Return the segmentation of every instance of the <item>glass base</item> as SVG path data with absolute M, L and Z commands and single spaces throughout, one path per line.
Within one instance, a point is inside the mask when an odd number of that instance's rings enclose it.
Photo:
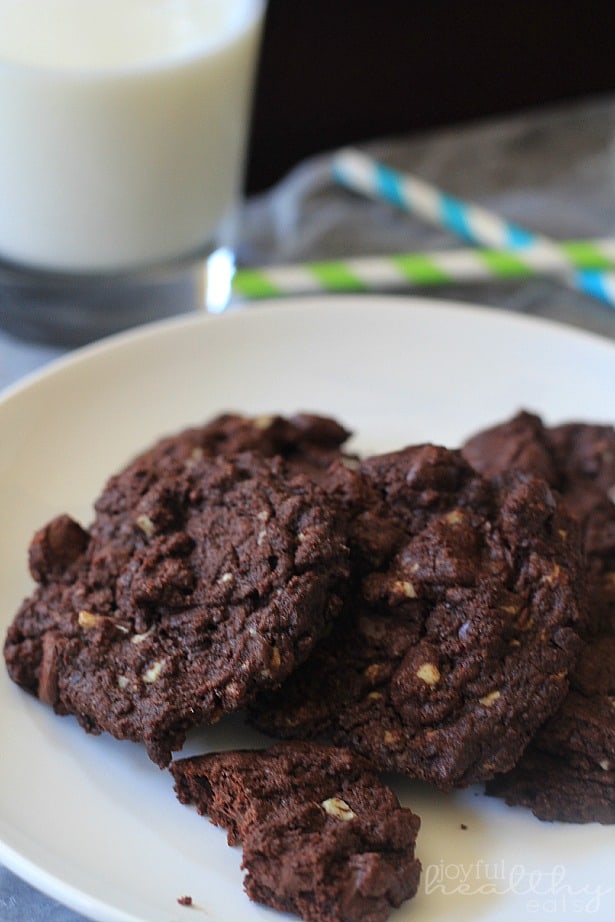
M 0 261 L 0 328 L 21 339 L 69 347 L 79 346 L 111 334 L 159 319 L 201 310 L 219 313 L 229 304 L 234 266 L 233 253 L 228 249 L 220 248 L 206 254 L 133 273 L 115 274 L 77 275 L 39 271 Z

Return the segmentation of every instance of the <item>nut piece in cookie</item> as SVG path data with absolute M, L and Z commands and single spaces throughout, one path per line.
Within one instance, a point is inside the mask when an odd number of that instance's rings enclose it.
M 171 767 L 178 799 L 183 803 L 192 803 L 215 824 L 226 828 L 229 844 L 243 844 L 243 866 L 247 873 L 244 884 L 250 898 L 283 911 L 296 913 L 309 922 L 384 922 L 394 908 L 417 893 L 421 866 L 414 853 L 420 819 L 408 809 L 401 807 L 395 794 L 380 781 L 367 761 L 349 751 L 325 745 L 289 741 L 265 750 L 224 752 L 178 760 Z
M 492 482 L 477 474 L 458 452 L 425 444 L 365 460 L 356 474 L 378 499 L 373 506 L 380 521 L 385 507 L 392 525 L 387 553 L 356 552 L 363 565 L 359 586 L 342 619 L 278 693 L 261 695 L 251 710 L 251 721 L 263 731 L 286 738 L 329 738 L 368 757 L 379 769 L 398 771 L 446 789 L 485 780 L 513 767 L 538 727 L 553 714 L 567 693 L 569 673 L 579 654 L 584 599 L 579 546 L 575 526 L 543 479 L 514 475 Z M 368 509 L 361 510 L 359 529 L 350 523 L 351 544 L 370 534 Z
M 110 480 L 98 502 L 96 518 L 88 532 L 62 516 L 36 535 L 31 556 L 39 586 L 21 607 L 7 635 L 3 654 L 12 679 L 64 714 L 74 714 L 88 732 L 107 731 L 118 738 L 144 742 L 151 758 L 163 766 L 182 744 L 188 727 L 216 722 L 224 714 L 245 706 L 260 688 L 277 686 L 306 656 L 338 612 L 347 571 L 348 552 L 335 507 L 321 488 L 303 476 L 289 476 L 283 462 L 246 453 L 226 458 L 174 459 L 153 468 L 142 462 Z

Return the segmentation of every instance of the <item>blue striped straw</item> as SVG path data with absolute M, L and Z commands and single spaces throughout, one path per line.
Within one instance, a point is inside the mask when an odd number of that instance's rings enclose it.
M 377 200 L 384 200 L 420 217 L 474 245 L 502 250 L 541 254 L 546 258 L 555 258 L 558 251 L 558 245 L 547 237 L 505 220 L 480 206 L 459 199 L 414 176 L 394 170 L 354 149 L 340 150 L 333 160 L 333 176 L 336 181 L 347 188 Z M 580 269 L 566 274 L 562 278 L 575 289 L 615 307 L 615 273 L 598 269 Z

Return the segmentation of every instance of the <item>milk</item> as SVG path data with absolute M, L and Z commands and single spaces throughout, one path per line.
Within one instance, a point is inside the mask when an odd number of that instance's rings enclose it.
M 204 249 L 213 240 L 237 198 L 241 183 L 252 85 L 263 10 L 263 0 L 0 0 L 0 259 L 40 268 L 76 272 L 120 271 L 152 265 Z

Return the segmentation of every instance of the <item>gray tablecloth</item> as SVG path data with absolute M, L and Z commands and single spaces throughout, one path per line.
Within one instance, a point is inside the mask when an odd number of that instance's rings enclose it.
M 395 138 L 363 146 L 392 165 L 404 168 L 461 197 L 482 203 L 505 217 L 560 240 L 615 235 L 615 99 L 591 99 L 579 103 L 414 138 Z M 382 203 L 372 202 L 351 195 L 331 183 L 329 153 L 299 165 L 285 180 L 266 194 L 248 202 L 243 212 L 240 253 L 242 262 L 252 265 L 460 246 L 453 238 Z M 615 338 L 615 310 L 552 281 L 538 279 L 503 283 L 495 282 L 430 289 L 428 294 L 547 317 Z M 0 866 L 0 921 L 5 922 L 73 922 L 83 918 L 43 896 Z M 60 347 L 22 342 L 0 330 L 0 389 L 66 352 Z

